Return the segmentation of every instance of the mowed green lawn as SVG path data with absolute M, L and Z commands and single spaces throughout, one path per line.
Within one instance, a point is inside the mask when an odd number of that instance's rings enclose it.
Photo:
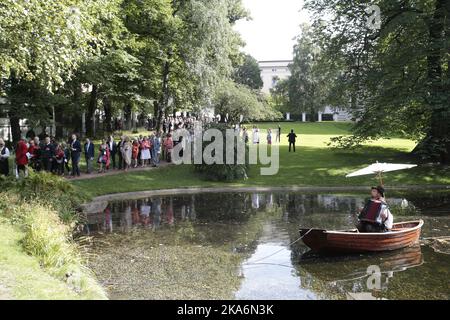
M 410 152 L 415 146 L 415 142 L 409 140 L 396 138 L 382 140 L 368 144 L 355 150 L 338 150 L 330 148 L 327 144 L 332 136 L 349 135 L 350 123 L 321 122 L 323 123 L 280 123 L 282 127 L 282 137 L 280 147 L 280 167 L 277 175 L 265 176 L 260 174 L 260 165 L 253 165 L 248 180 L 228 183 L 206 181 L 196 174 L 191 165 L 171 166 L 154 170 L 148 171 L 122 173 L 118 175 L 100 177 L 72 182 L 91 196 L 97 196 L 107 194 L 148 190 L 191 187 L 247 186 L 369 186 L 377 183 L 377 179 L 372 176 L 366 176 L 354 178 L 344 178 L 347 173 L 357 170 L 377 161 L 382 162 L 413 163 L 414 159 L 410 156 Z M 442 166 L 422 166 L 417 168 L 384 174 L 386 186 L 403 185 L 450 185 L 450 168 Z M 272 128 L 274 142 L 278 123 L 264 123 L 259 125 L 261 143 L 264 148 L 268 128 Z M 298 136 L 296 153 L 289 153 L 287 135 L 292 128 Z M 250 130 L 252 125 L 247 125 Z

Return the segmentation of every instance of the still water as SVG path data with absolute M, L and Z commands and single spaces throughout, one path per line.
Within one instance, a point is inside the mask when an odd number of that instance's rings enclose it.
M 190 298 L 287 299 L 450 299 L 450 250 L 448 241 L 450 217 L 450 193 L 439 193 L 420 195 L 409 193 L 391 194 L 389 200 L 396 222 L 421 219 L 425 221 L 420 242 L 416 246 L 386 253 L 325 257 L 312 254 L 299 238 L 298 227 L 336 229 L 354 228 L 357 210 L 366 200 L 365 194 L 315 194 L 278 193 L 235 193 L 180 195 L 111 202 L 97 205 L 96 213 L 88 213 L 83 232 L 93 237 L 93 243 L 89 250 L 93 255 L 92 266 L 99 279 L 107 288 L 111 298 L 124 299 Z M 182 265 L 180 261 L 191 259 L 195 262 L 190 265 Z M 205 281 L 201 286 L 189 288 L 197 282 Z M 139 257 L 146 257 L 147 261 L 139 263 Z M 150 258 L 155 250 L 159 250 L 155 258 Z M 165 248 L 167 255 L 161 254 L 161 247 Z M 176 250 L 181 249 L 180 254 L 170 255 Z M 160 259 L 159 265 L 153 265 L 155 259 Z M 162 294 L 154 294 L 156 287 Z M 220 277 L 228 273 L 225 281 Z

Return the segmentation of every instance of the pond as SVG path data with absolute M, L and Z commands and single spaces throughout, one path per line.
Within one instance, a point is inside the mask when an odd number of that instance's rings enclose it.
M 389 199 L 396 222 L 420 219 L 425 220 L 420 243 L 415 246 L 387 253 L 350 255 L 335 257 L 326 257 L 312 254 L 299 238 L 299 227 L 337 229 L 354 228 L 357 210 L 366 200 L 366 194 L 319 194 L 276 191 L 272 193 L 210 193 L 152 197 L 140 199 L 112 201 L 98 208 L 98 213 L 88 213 L 82 232 L 90 236 L 91 244 L 87 248 L 90 258 L 90 265 L 112 299 L 450 299 L 450 249 L 448 243 L 450 216 L 450 192 L 437 192 L 429 194 L 407 193 L 391 193 Z

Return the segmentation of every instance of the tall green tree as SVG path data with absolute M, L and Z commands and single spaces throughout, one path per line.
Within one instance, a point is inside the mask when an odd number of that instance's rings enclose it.
M 262 89 L 263 85 L 263 81 L 261 77 L 261 71 L 258 62 L 255 58 L 250 55 L 246 54 L 241 65 L 237 67 L 234 73 L 233 79 L 238 83 L 245 85 L 252 89 L 258 90 Z
M 332 69 L 324 67 L 323 56 L 319 45 L 314 38 L 313 31 L 310 26 L 303 24 L 301 27 L 301 34 L 297 37 L 297 41 L 294 47 L 294 58 L 292 64 L 288 66 L 292 74 L 289 78 L 283 81 L 279 81 L 276 86 L 272 91 L 272 98 L 281 110 L 297 115 L 304 113 L 314 114 L 322 110 L 333 102 L 330 98 L 330 83 L 335 74 Z
M 272 107 L 263 95 L 257 90 L 253 90 L 246 86 L 229 80 L 224 82 L 217 87 L 213 101 L 213 105 L 217 114 L 220 114 L 223 122 L 228 116 L 228 123 L 232 124 L 236 124 L 240 123 L 241 116 L 245 122 L 246 121 L 271 120 L 280 118 L 281 114 L 272 108 Z
M 342 69 L 340 83 L 335 83 L 354 110 L 355 117 L 359 119 L 354 127 L 354 137 L 338 140 L 347 146 L 356 144 L 369 140 L 400 133 L 420 141 L 416 151 L 422 157 L 446 163 L 450 163 L 450 87 L 449 72 L 450 34 L 449 20 L 450 0 L 397 1 L 381 0 L 373 2 L 366 1 L 308 0 L 305 6 L 314 13 L 314 25 L 316 38 L 328 60 L 330 66 L 339 65 Z M 381 21 L 380 28 L 374 28 L 370 22 L 374 14 L 366 12 L 369 4 L 377 4 L 381 10 Z
M 120 1 L 95 0 L 91 1 L 83 0 L 73 0 L 49 1 L 33 0 L 23 1 L 5 0 L 0 3 L 0 76 L 2 95 L 6 94 L 7 102 L 3 107 L 9 116 L 14 141 L 18 140 L 21 134 L 19 123 L 20 119 L 27 118 L 31 114 L 40 114 L 32 110 L 36 104 L 33 100 L 28 102 L 8 96 L 30 86 L 41 89 L 50 93 L 55 92 L 71 79 L 81 63 L 93 56 L 100 54 L 104 46 L 113 39 L 105 34 L 97 31 L 100 27 L 113 18 L 114 11 Z
M 239 47 L 242 42 L 237 32 L 233 30 L 233 24 L 247 13 L 240 6 L 240 1 L 198 0 L 149 0 L 135 2 L 132 6 L 150 8 L 146 10 L 140 10 L 138 33 L 142 41 L 152 41 L 158 46 L 158 54 L 153 57 L 155 62 L 149 69 L 154 70 L 153 65 L 157 66 L 156 71 L 157 79 L 155 92 L 155 112 L 159 129 L 163 116 L 169 112 L 171 108 L 197 109 L 206 105 L 211 99 L 214 92 L 214 87 L 221 81 L 231 76 L 233 61 L 238 55 Z M 150 6 L 155 3 L 163 8 L 164 16 L 152 16 Z M 156 27 L 155 18 L 160 18 L 162 28 Z M 155 27 L 146 31 L 145 25 Z

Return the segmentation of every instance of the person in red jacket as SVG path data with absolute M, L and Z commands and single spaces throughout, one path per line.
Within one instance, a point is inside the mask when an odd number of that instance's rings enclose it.
M 32 168 L 37 171 L 39 171 L 39 146 L 35 144 L 37 143 L 33 139 L 29 141 L 28 154 L 29 152 L 29 163 Z
M 24 177 L 28 177 L 28 171 L 27 167 L 29 158 L 28 157 L 29 153 L 28 151 L 28 147 L 26 143 L 22 138 L 18 143 L 15 151 L 16 155 L 16 160 L 15 158 L 16 164 L 16 178 L 19 178 L 19 172 L 22 171 L 24 175 Z

